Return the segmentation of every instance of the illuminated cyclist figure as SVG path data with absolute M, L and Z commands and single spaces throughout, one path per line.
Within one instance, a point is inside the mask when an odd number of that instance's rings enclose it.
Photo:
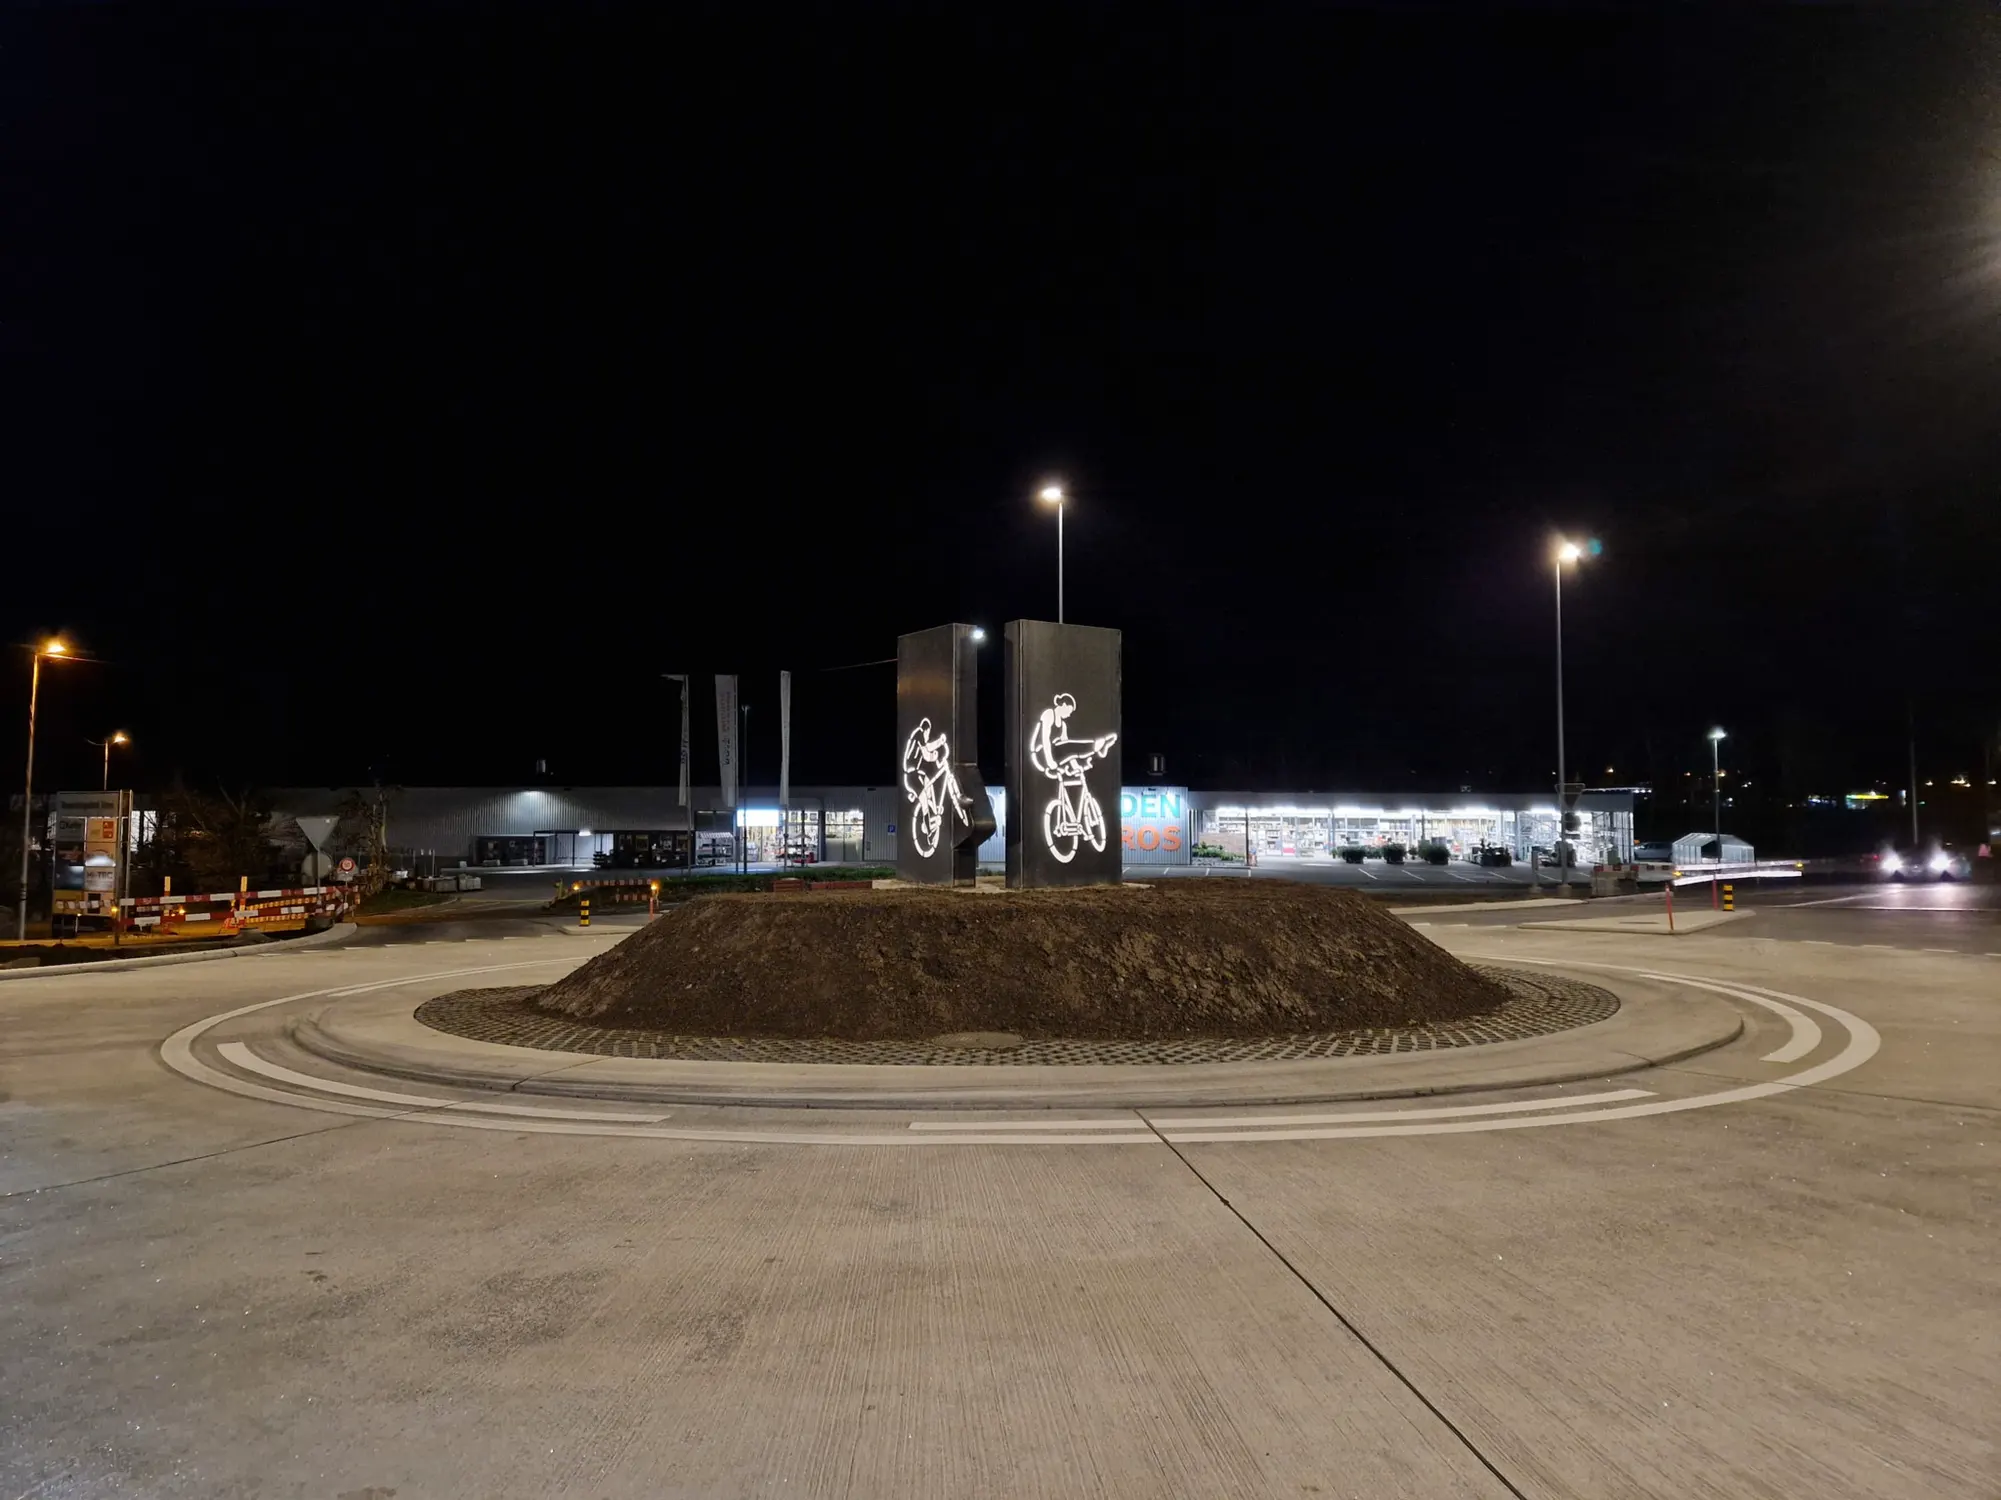
M 1074 698 L 1065 692 L 1055 696 L 1051 707 L 1042 711 L 1028 741 L 1029 762 L 1057 784 L 1056 794 L 1043 811 L 1043 830 L 1046 847 L 1059 862 L 1069 863 L 1084 842 L 1100 853 L 1107 847 L 1107 827 L 1101 806 L 1088 787 L 1086 773 L 1117 741 L 1116 732 L 1085 740 L 1071 735 L 1067 722 L 1077 706 Z
M 929 860 L 937 851 L 948 804 L 962 820 L 970 824 L 970 801 L 963 795 L 952 769 L 951 755 L 947 735 L 932 735 L 932 723 L 928 717 L 922 718 L 907 740 L 902 763 L 902 782 L 907 800 L 914 805 L 912 840 L 919 856 Z

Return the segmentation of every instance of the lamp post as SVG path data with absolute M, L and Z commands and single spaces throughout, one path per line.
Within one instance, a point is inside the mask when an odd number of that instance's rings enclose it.
M 31 691 L 28 715 L 28 741 L 22 826 L 22 841 L 17 932 L 17 940 L 26 940 L 33 769 L 40 664 L 44 657 L 59 658 L 67 654 L 67 644 L 58 638 L 52 638 L 32 650 Z
M 85 740 L 87 744 L 103 749 L 103 774 L 100 790 L 108 790 L 109 749 L 114 745 L 125 745 L 130 743 L 129 737 L 122 731 L 117 731 L 102 742 Z
M 1720 809 L 1721 805 L 1720 790 L 1720 742 L 1728 736 L 1720 726 L 1710 729 L 1707 736 L 1712 748 L 1713 823 L 1717 847 L 1716 861 L 1720 865 L 1723 860 L 1723 852 Z
M 1557 844 L 1558 878 L 1560 884 L 1568 884 L 1568 809 L 1565 802 L 1567 783 L 1562 645 L 1562 581 L 1564 565 L 1578 563 L 1584 554 L 1577 544 L 1566 541 L 1559 544 L 1554 555 L 1556 670 L 1557 737 L 1558 745 L 1557 785 L 1559 825 Z
M 1063 549 L 1063 515 L 1066 499 L 1064 488 L 1059 483 L 1048 483 L 1038 493 L 1039 500 L 1056 505 L 1057 515 L 1058 551 L 1058 600 L 1057 621 L 1060 626 L 1064 621 Z

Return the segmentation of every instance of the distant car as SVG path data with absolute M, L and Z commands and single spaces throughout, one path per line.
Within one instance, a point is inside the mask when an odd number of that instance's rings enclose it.
M 1971 873 L 1971 863 L 1965 854 L 1947 845 L 1934 845 L 1923 848 L 1908 848 L 1884 851 L 1877 856 L 1878 871 L 1888 879 L 1911 881 L 1935 880 L 1946 881 L 1967 879 Z
M 1468 861 L 1483 867 L 1507 867 L 1512 865 L 1512 853 L 1507 847 L 1493 845 L 1475 845 L 1469 849 L 1466 855 Z

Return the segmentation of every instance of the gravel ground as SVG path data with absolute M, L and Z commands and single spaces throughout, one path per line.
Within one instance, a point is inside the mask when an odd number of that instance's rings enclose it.
M 913 890 L 705 897 L 667 913 L 541 994 L 540 1008 L 557 1015 L 692 1034 L 882 1040 L 990 1030 L 1032 1037 L 1155 1039 L 1198 1036 L 1248 1037 L 1454 1021 L 1500 1009 L 1507 993 L 1365 898 L 1321 885 L 1220 881 L 1024 892 Z

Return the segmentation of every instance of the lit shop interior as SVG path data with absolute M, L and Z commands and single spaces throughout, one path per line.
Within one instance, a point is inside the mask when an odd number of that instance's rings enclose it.
M 478 836 L 472 862 L 487 867 L 559 866 L 573 868 L 673 868 L 689 864 L 688 829 L 586 829 L 541 830 L 528 834 Z M 810 855 L 813 861 L 860 861 L 865 817 L 862 809 L 779 808 L 750 806 L 734 809 L 735 831 L 746 847 L 742 856 L 751 863 L 780 864 L 788 853 L 796 863 Z M 732 810 L 720 809 L 695 814 L 696 864 L 733 863 L 740 857 L 731 833 Z
M 1443 843 L 1458 857 L 1466 857 L 1482 847 L 1503 847 L 1516 860 L 1526 860 L 1533 851 L 1553 849 L 1561 837 L 1558 807 L 1553 802 L 1513 808 L 1479 804 L 1430 808 L 1334 803 L 1290 803 L 1223 802 L 1196 808 L 1196 842 L 1241 858 L 1247 841 L 1260 858 L 1330 858 L 1343 848 L 1402 844 L 1414 851 L 1420 843 Z M 1630 806 L 1592 806 L 1589 795 L 1577 813 L 1578 829 L 1571 837 L 1577 865 L 1630 862 L 1633 842 L 1633 816 Z

